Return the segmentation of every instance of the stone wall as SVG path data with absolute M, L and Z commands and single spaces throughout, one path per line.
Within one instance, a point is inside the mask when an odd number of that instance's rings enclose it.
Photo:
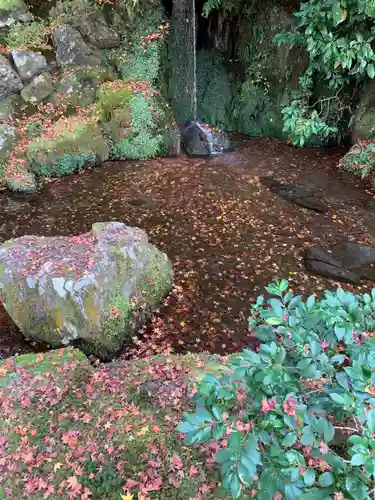
M 44 19 L 34 18 L 23 0 L 0 0 L 0 28 L 1 32 L 0 79 L 0 180 L 13 190 L 28 191 L 37 189 L 37 183 L 45 177 L 58 176 L 73 172 L 87 165 L 97 165 L 109 158 L 144 158 L 178 152 L 179 134 L 170 108 L 160 91 L 162 84 L 162 65 L 161 56 L 168 31 L 165 12 L 159 0 L 141 0 L 132 11 L 124 3 L 100 6 L 95 0 L 59 0 L 46 12 Z

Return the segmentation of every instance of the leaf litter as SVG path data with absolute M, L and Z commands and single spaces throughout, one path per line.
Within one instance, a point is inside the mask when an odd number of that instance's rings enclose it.
M 366 185 L 337 168 L 338 161 L 346 152 L 344 148 L 316 149 L 296 149 L 279 140 L 264 138 L 246 138 L 237 136 L 235 152 L 214 158 L 161 158 L 145 161 L 119 161 L 51 182 L 39 197 L 19 206 L 18 210 L 7 213 L 7 194 L 0 193 L 0 237 L 4 239 L 29 234 L 49 236 L 86 233 L 94 222 L 116 220 L 145 229 L 153 243 L 168 254 L 174 265 L 175 281 L 173 290 L 147 327 L 139 333 L 132 346 L 124 348 L 121 357 L 125 359 L 158 353 L 209 352 L 223 354 L 237 351 L 251 342 L 246 320 L 250 303 L 262 292 L 265 284 L 275 279 L 288 278 L 295 294 L 321 293 L 324 289 L 338 287 L 338 282 L 310 275 L 304 269 L 300 252 L 307 246 L 318 245 L 327 248 L 333 244 L 346 240 L 373 245 L 375 232 L 375 202 Z M 319 214 L 296 206 L 272 194 L 258 179 L 265 175 L 271 175 L 281 182 L 294 183 L 313 192 L 329 205 L 327 214 Z M 3 357 L 43 349 L 27 343 L 3 309 L 0 313 L 0 352 Z M 369 283 L 357 287 L 342 285 L 348 289 L 359 292 L 371 288 Z M 141 199 L 148 203 L 133 203 Z

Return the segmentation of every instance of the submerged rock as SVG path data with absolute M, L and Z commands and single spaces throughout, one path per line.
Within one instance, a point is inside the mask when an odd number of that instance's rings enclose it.
M 297 186 L 294 184 L 285 184 L 278 181 L 271 177 L 261 177 L 260 179 L 261 183 L 269 188 L 271 192 L 292 203 L 317 212 L 324 213 L 328 211 L 328 207 L 324 201 L 320 199 L 313 193 Z
M 4 97 L 13 93 L 17 93 L 23 88 L 23 84 L 21 79 L 17 73 L 12 67 L 10 63 L 6 57 L 0 54 L 0 98 Z
M 220 154 L 229 148 L 229 140 L 227 135 L 222 131 L 216 130 L 198 121 L 188 121 L 184 126 L 181 133 L 182 141 L 185 150 L 189 155 L 196 156 L 208 156 Z
M 375 247 L 368 246 L 350 242 L 344 242 L 331 247 L 330 252 L 318 246 L 314 246 L 307 249 L 304 254 L 304 258 L 306 269 L 315 274 L 339 281 L 357 284 L 364 280 L 371 281 L 375 281 Z
M 26 337 L 55 347 L 72 344 L 82 348 L 85 352 L 106 359 L 113 357 L 125 342 L 129 342 L 139 328 L 144 324 L 172 287 L 172 268 L 168 257 L 149 242 L 145 232 L 118 222 L 94 223 L 91 232 L 78 236 L 44 238 L 35 236 L 26 236 L 6 242 L 0 248 L 0 286 L 5 308 Z

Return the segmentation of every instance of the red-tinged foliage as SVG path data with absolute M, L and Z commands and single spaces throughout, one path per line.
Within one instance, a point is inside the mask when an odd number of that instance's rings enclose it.
M 117 498 L 128 493 L 137 494 L 137 498 L 186 500 L 190 496 L 212 500 L 213 484 L 204 470 L 205 460 L 212 461 L 217 449 L 202 448 L 202 454 L 185 448 L 173 429 L 181 418 L 182 412 L 190 408 L 190 394 L 197 362 L 192 357 L 180 360 L 176 358 L 160 359 L 150 358 L 136 363 L 103 365 L 95 370 L 77 350 L 58 350 L 31 358 L 10 358 L 3 363 L 0 381 L 0 461 L 0 484 L 6 488 L 11 498 L 47 498 L 68 500 L 76 498 L 96 499 Z M 19 401 L 27 391 L 32 405 L 26 410 L 20 407 Z M 205 365 L 207 358 L 201 358 L 201 364 Z M 101 490 L 104 485 L 108 490 Z
M 98 118 L 96 107 L 91 107 L 83 108 L 79 105 L 73 106 L 69 103 L 68 94 L 61 94 L 56 96 L 57 98 L 55 102 L 50 101 L 41 103 L 36 106 L 35 111 L 31 114 L 27 111 L 23 112 L 20 116 L 12 120 L 0 120 L 0 123 L 6 123 L 17 128 L 18 132 L 18 139 L 10 154 L 4 170 L 5 178 L 15 179 L 22 186 L 25 182 L 25 176 L 24 171 L 28 169 L 27 152 L 30 143 L 34 141 L 36 137 L 40 137 L 44 140 L 52 140 L 56 138 L 57 134 L 74 131 L 74 125 L 79 122 L 79 124 L 89 123 Z M 57 131 L 54 125 L 59 120 L 59 129 Z M 76 121 L 67 117 L 75 114 Z

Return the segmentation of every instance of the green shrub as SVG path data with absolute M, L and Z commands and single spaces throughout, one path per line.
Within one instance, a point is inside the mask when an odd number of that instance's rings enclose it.
M 132 94 L 131 90 L 125 87 L 115 89 L 111 86 L 103 85 L 100 89 L 98 93 L 97 100 L 97 104 L 99 109 L 100 117 L 100 121 L 108 121 L 112 118 L 112 114 L 115 109 L 123 108 L 128 105 L 132 98 Z
M 162 136 L 157 133 L 149 100 L 141 93 L 136 93 L 130 102 L 131 114 L 131 134 L 119 143 L 112 143 L 112 156 L 123 158 L 136 159 L 155 157 L 158 153 L 162 143 Z
M 23 3 L 19 0 L 0 0 L 0 10 L 9 11 L 17 8 L 21 6 L 22 4 Z
M 42 49 L 51 49 L 52 47 L 49 41 L 49 34 L 48 27 L 42 22 L 34 21 L 27 24 L 18 22 L 13 24 L 10 28 L 7 37 L 7 44 L 12 48 L 16 48 L 29 50 Z
M 337 110 L 342 110 L 341 116 L 350 106 L 345 91 L 357 86 L 368 78 L 373 79 L 375 75 L 375 53 L 373 49 L 374 34 L 373 25 L 375 10 L 374 2 L 350 0 L 345 4 L 337 0 L 326 2 L 322 0 L 302 2 L 296 15 L 298 22 L 297 29 L 293 32 L 279 34 L 274 40 L 276 44 L 299 45 L 307 50 L 309 57 L 309 63 L 304 80 L 301 84 L 301 92 L 294 102 L 284 110 L 285 130 L 290 133 L 291 140 L 295 144 L 303 145 L 316 130 L 320 130 L 324 133 L 336 132 Z M 311 100 L 314 81 L 322 77 L 332 91 L 331 98 Z
M 320 301 L 311 296 L 306 301 L 290 292 L 286 293 L 288 282 L 283 280 L 265 288 L 273 297 L 266 301 L 262 295 L 251 308 L 249 331 L 261 342 L 257 352 L 246 349 L 203 377 L 195 397 L 197 406 L 195 414 L 185 414 L 178 430 L 185 434 L 185 445 L 214 441 L 220 450 L 216 455 L 216 461 L 220 464 L 223 489 L 231 492 L 233 498 L 238 498 L 245 489 L 253 490 L 258 500 L 278 499 L 301 500 L 351 499 L 364 500 L 372 497 L 375 484 L 375 353 L 375 289 L 371 294 L 355 295 L 339 288 L 334 292 L 326 292 Z

